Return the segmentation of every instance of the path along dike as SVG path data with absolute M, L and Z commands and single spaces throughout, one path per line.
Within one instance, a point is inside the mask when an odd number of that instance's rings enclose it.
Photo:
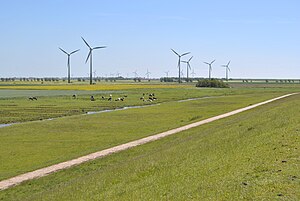
M 82 164 L 82 163 L 93 160 L 115 153 L 134 147 L 163 138 L 167 136 L 175 134 L 192 128 L 224 118 L 243 112 L 268 103 L 294 95 L 299 93 L 292 93 L 290 94 L 284 95 L 276 98 L 252 105 L 210 118 L 203 120 L 177 128 L 164 132 L 137 140 L 110 148 L 83 156 L 78 158 L 63 162 L 43 168 L 16 176 L 2 181 L 0 181 L 0 190 L 3 190 L 29 180 L 45 176 L 63 169 L 66 169 L 76 165 Z

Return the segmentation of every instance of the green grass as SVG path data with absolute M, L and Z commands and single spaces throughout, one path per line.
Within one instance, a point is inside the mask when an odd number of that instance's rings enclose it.
M 214 122 L 138 147 L 53 174 L 43 178 L 26 182 L 16 187 L 0 192 L 0 199 L 5 200 L 300 200 L 300 176 L 299 171 L 300 159 L 300 117 L 300 95 L 290 97 Z M 226 97 L 220 102 L 229 107 L 235 104 L 229 104 L 234 97 Z M 209 102 L 196 101 L 195 107 L 202 104 L 208 108 Z M 244 102 L 252 97 L 243 96 L 246 99 L 235 98 L 236 102 Z M 219 101 L 213 100 L 214 104 Z
M 1 128 L 0 139 L 0 174 L 0 179 L 8 178 L 22 173 L 70 159 L 107 148 L 123 143 L 161 132 L 197 121 L 220 114 L 277 96 L 282 93 L 265 93 L 258 96 L 253 94 L 228 96 L 185 102 L 169 102 L 159 105 L 151 107 L 111 112 L 91 115 L 67 117 L 49 121 L 30 122 L 16 125 L 9 127 Z
M 182 88 L 160 89 L 129 89 L 125 91 L 85 91 L 63 90 L 0 90 L 0 124 L 31 121 L 44 119 L 83 114 L 89 111 L 96 111 L 110 109 L 120 108 L 128 106 L 141 105 L 146 105 L 151 103 L 142 102 L 140 99 L 143 93 L 155 93 L 158 99 L 155 103 L 165 102 L 185 99 L 198 97 L 209 96 L 237 95 L 240 94 L 256 94 L 275 93 L 280 92 L 285 93 L 299 90 L 300 86 L 299 84 L 299 88 L 253 88 L 243 89 L 239 88 L 223 89 L 198 89 L 193 86 Z M 108 97 L 109 93 L 113 94 L 113 98 L 121 97 L 124 95 L 128 95 L 124 102 L 121 101 L 117 102 L 114 101 L 110 102 L 101 100 L 101 95 Z M 31 101 L 27 98 L 31 96 L 37 96 L 38 101 Z M 95 103 L 90 101 L 90 95 L 94 95 L 96 99 Z M 79 96 L 76 100 L 71 97 L 72 94 L 76 94 Z

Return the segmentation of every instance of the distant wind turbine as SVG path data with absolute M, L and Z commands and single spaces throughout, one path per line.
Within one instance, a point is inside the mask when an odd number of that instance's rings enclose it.
M 169 72 L 170 71 L 166 71 L 165 73 L 167 78 L 168 78 Z
M 96 75 L 96 71 L 97 70 L 93 71 L 94 77 L 95 79 Z
M 86 41 L 83 37 L 81 37 L 84 42 L 88 47 L 89 48 L 89 52 L 86 60 L 85 62 L 86 64 L 89 58 L 90 60 L 90 86 L 92 83 L 92 71 L 93 73 L 92 68 L 92 51 L 96 49 L 99 49 L 106 48 L 106 46 L 96 47 L 92 48 Z
M 148 69 L 147 68 L 147 73 L 144 75 L 146 75 L 148 80 L 149 80 L 149 75 L 150 77 L 151 71 L 150 73 Z
M 181 71 L 180 67 L 181 61 L 181 57 L 186 55 L 191 53 L 189 52 L 185 53 L 180 55 L 181 54 L 178 54 L 175 50 L 171 49 L 175 55 L 176 54 L 178 57 L 178 66 L 177 66 L 179 69 L 179 83 L 181 83 Z
M 193 68 L 191 75 L 192 75 L 194 79 L 194 75 L 197 73 L 195 73 Z
M 67 62 L 68 72 L 68 83 L 70 83 L 70 70 L 71 72 L 70 67 L 70 56 L 75 53 L 79 51 L 79 49 L 74 51 L 70 53 L 67 53 L 66 51 L 61 48 L 59 48 L 60 50 L 68 56 Z
M 189 68 L 191 71 L 190 61 L 192 60 L 193 56 L 191 57 L 190 58 L 188 61 L 182 61 L 182 62 L 187 64 L 187 81 L 189 78 Z
M 117 77 L 120 77 L 120 73 L 118 72 L 116 73 Z
M 182 69 L 180 73 L 182 77 L 184 76 L 183 69 Z
M 138 75 L 137 71 L 136 69 L 133 73 L 137 79 Z
M 215 61 L 214 59 L 211 63 L 205 62 L 203 62 L 209 66 L 209 79 L 211 79 L 211 77 L 212 65 Z
M 229 61 L 227 65 L 222 65 L 222 67 L 226 68 L 226 79 L 228 82 L 228 70 L 230 73 L 230 70 L 229 65 L 231 61 Z

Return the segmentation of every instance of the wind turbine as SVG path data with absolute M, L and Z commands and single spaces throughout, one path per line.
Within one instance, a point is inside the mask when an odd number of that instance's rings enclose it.
M 94 47 L 92 48 L 86 41 L 83 37 L 81 37 L 84 42 L 88 47 L 89 48 L 89 52 L 86 60 L 85 62 L 86 64 L 89 58 L 90 60 L 90 85 L 92 85 L 92 71 L 93 73 L 92 68 L 92 51 L 96 49 L 99 49 L 106 48 L 106 46 Z
M 70 83 L 70 56 L 75 53 L 79 51 L 79 49 L 72 52 L 71 53 L 67 53 L 66 51 L 61 48 L 59 48 L 60 50 L 68 56 L 67 62 L 68 72 L 68 83 Z
M 194 79 L 194 75 L 197 73 L 195 73 L 193 68 L 191 75 L 192 75 Z
M 167 78 L 168 78 L 169 72 L 170 71 L 166 71 L 165 73 Z
M 147 69 L 147 73 L 144 75 L 146 75 L 148 80 L 149 80 L 149 75 L 150 77 L 151 72 L 148 71 L 148 69 Z
M 117 77 L 120 77 L 120 73 L 118 72 L 116 73 Z
M 171 49 L 173 52 L 173 53 L 177 55 L 179 59 L 178 60 L 178 66 L 177 66 L 179 69 L 179 83 L 181 83 L 181 72 L 180 67 L 181 61 L 181 57 L 186 55 L 191 53 L 189 52 L 185 53 L 180 55 L 181 54 L 178 54 L 175 50 Z
M 209 65 L 209 79 L 211 79 L 211 77 L 212 65 L 215 61 L 214 59 L 211 63 L 205 62 L 204 63 L 208 65 Z
M 180 73 L 182 77 L 184 76 L 183 69 L 182 69 Z
M 136 79 L 138 76 L 137 70 L 136 69 L 133 73 L 135 76 Z
M 230 70 L 229 65 L 231 61 L 229 61 L 227 65 L 223 65 L 221 66 L 226 68 L 226 79 L 228 82 L 228 70 L 230 73 Z
M 94 79 L 96 76 L 96 71 L 97 70 L 93 71 Z
M 191 71 L 190 61 L 192 60 L 193 56 L 187 61 L 182 61 L 182 62 L 187 64 L 187 80 L 190 78 L 188 77 L 189 75 L 189 68 Z

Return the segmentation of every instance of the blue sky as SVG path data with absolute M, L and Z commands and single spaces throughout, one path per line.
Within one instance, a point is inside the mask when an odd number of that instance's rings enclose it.
M 0 77 L 25 76 L 34 76 L 45 77 L 56 76 L 61 77 L 67 75 L 66 56 L 57 47 L 61 47 L 67 51 L 81 50 L 77 53 L 71 56 L 72 76 L 87 76 L 90 67 L 84 62 L 88 53 L 88 49 L 80 38 L 82 36 L 93 46 L 108 45 L 107 49 L 96 50 L 93 54 L 94 68 L 99 76 L 104 76 L 119 73 L 124 76 L 132 76 L 135 69 L 140 76 L 144 76 L 148 68 L 152 77 L 164 76 L 166 71 L 170 71 L 169 76 L 177 76 L 177 57 L 171 52 L 170 47 L 181 53 L 190 51 L 193 58 L 191 65 L 198 77 L 208 77 L 208 67 L 202 62 L 217 59 L 213 66 L 212 77 L 225 77 L 225 69 L 220 66 L 231 60 L 231 70 L 230 77 L 237 78 L 300 78 L 300 72 L 300 1 L 294 0 L 247 0 L 243 1 L 235 0 L 188 0 L 184 1 L 168 0 L 153 0 L 149 1 L 135 0 L 88 0 L 84 1 L 74 0 L 53 0 L 49 1 L 29 0 L 23 1 L 12 0 L 1 2 L 0 15 L 1 28 L 0 63 Z M 188 55 L 182 59 L 189 59 Z

